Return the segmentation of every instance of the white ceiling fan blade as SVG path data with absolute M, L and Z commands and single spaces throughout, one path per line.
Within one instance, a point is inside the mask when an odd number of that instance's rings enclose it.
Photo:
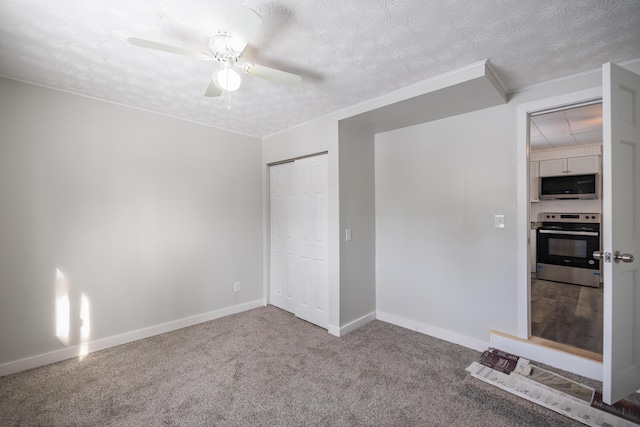
M 137 46 L 181 55 L 203 60 L 209 60 L 214 59 L 210 56 L 196 51 L 192 51 L 181 48 L 168 45 L 161 43 L 138 38 L 136 37 L 130 37 L 126 40 L 131 44 Z
M 236 52 L 242 52 L 248 43 L 256 34 L 258 28 L 262 22 L 262 18 L 253 10 L 247 7 L 241 6 L 236 8 L 229 30 L 231 36 L 228 45 L 229 48 Z
M 221 95 L 222 93 L 222 89 L 216 84 L 215 79 L 215 73 L 214 75 L 211 79 L 207 88 L 204 94 L 204 96 L 209 97 L 217 97 Z
M 287 87 L 294 87 L 301 83 L 302 78 L 298 75 L 260 65 L 246 63 L 243 66 L 242 70 L 248 74 L 269 80 Z

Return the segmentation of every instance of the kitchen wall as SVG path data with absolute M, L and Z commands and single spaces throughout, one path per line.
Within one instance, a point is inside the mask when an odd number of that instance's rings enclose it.
M 0 369 L 6 363 L 44 354 L 69 355 L 88 341 L 105 346 L 216 316 L 238 307 L 245 308 L 263 303 L 261 143 L 259 139 L 45 88 L 0 78 Z M 241 292 L 233 293 L 233 282 L 241 281 Z

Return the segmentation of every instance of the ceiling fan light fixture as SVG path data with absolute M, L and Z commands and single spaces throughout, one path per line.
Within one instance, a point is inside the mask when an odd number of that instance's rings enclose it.
M 219 30 L 209 38 L 209 45 L 210 53 L 206 54 L 131 36 L 127 40 L 130 44 L 141 47 L 190 57 L 203 60 L 216 61 L 222 65 L 221 69 L 213 73 L 203 96 L 210 98 L 219 97 L 225 92 L 231 92 L 239 89 L 242 82 L 240 75 L 233 69 L 238 63 L 249 40 L 253 38 L 262 22 L 262 18 L 251 8 L 243 6 L 237 6 L 228 30 Z M 298 75 L 256 64 L 245 64 L 242 68 L 245 73 L 288 87 L 294 87 L 300 84 L 302 78 Z M 227 93 L 226 99 L 230 99 Z
M 230 92 L 239 89 L 241 83 L 241 79 L 240 75 L 231 68 L 226 66 L 216 74 L 216 81 L 219 86 L 224 90 Z

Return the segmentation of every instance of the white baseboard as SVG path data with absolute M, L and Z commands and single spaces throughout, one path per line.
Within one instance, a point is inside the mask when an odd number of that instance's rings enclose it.
M 376 313 L 372 312 L 341 327 L 333 326 L 331 324 L 328 328 L 328 332 L 332 335 L 339 337 L 343 336 L 355 330 L 376 319 Z
M 260 307 L 264 305 L 262 299 L 246 303 L 165 323 L 119 335 L 93 341 L 88 343 L 82 349 L 84 354 L 89 353 L 146 338 L 190 326 Z M 75 357 L 79 357 L 81 353 L 81 346 L 72 346 L 63 349 L 6 363 L 0 365 L 0 377 Z
M 501 334 L 491 333 L 490 338 L 491 347 L 495 348 L 538 362 L 542 363 L 570 372 L 600 381 L 602 381 L 603 375 L 603 368 L 602 363 L 589 359 L 551 348 L 532 343 L 526 342 L 517 338 L 510 338 Z
M 479 351 L 485 351 L 490 343 L 470 337 L 446 330 L 436 327 L 398 316 L 378 311 L 375 317 L 379 320 L 431 336 L 469 348 Z

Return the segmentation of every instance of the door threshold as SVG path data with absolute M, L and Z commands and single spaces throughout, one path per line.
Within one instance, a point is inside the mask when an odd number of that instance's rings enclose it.
M 519 338 L 519 337 L 493 330 L 489 333 L 502 336 L 502 337 L 526 343 L 549 348 L 573 355 L 589 359 L 601 363 L 603 362 L 603 358 L 602 354 L 579 348 L 569 345 L 546 339 L 540 337 L 532 336 L 528 339 Z
M 575 355 L 596 361 L 602 363 L 603 359 L 603 355 L 602 354 L 583 349 L 569 345 L 550 340 L 535 336 L 531 336 L 527 341 L 539 345 L 551 348 Z
M 602 381 L 602 362 L 603 358 L 601 354 L 581 349 L 571 346 L 536 337 L 532 337 L 526 339 L 497 331 L 491 329 L 490 334 L 490 346 L 525 358 L 533 361 L 546 364 L 557 368 L 600 381 Z

